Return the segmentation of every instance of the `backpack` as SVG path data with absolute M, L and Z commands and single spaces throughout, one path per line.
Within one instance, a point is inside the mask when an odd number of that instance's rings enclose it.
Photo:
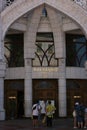
M 34 106 L 33 109 L 34 111 L 36 108 L 36 106 Z
M 41 109 L 42 109 L 41 105 L 37 105 L 38 112 L 41 113 Z
M 78 115 L 82 117 L 84 116 L 84 111 L 81 107 L 78 111 Z
M 82 110 L 79 110 L 78 113 L 79 116 L 83 116 L 83 114 Z

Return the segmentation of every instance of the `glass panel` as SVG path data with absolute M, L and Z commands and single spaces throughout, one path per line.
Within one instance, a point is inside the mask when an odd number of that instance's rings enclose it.
M 42 16 L 47 17 L 47 11 L 45 7 L 44 7 L 42 11 Z
M 87 59 L 87 44 L 85 36 L 79 35 L 73 35 L 67 34 L 66 37 L 66 64 L 67 66 L 71 66 L 84 67 L 85 62 Z
M 23 45 L 23 34 L 16 34 L 14 35 L 7 35 L 5 39 L 5 46 L 4 44 L 5 50 L 5 56 L 6 62 L 9 68 L 10 67 L 20 67 L 24 66 L 24 60 Z
M 57 58 L 56 60 L 54 56 L 55 52 L 54 54 L 54 49 L 53 34 L 51 33 L 37 33 L 36 44 L 37 49 L 35 55 L 36 53 L 36 56 L 34 60 L 33 61 L 33 66 L 45 66 L 43 67 L 48 66 L 58 66 L 58 62 Z

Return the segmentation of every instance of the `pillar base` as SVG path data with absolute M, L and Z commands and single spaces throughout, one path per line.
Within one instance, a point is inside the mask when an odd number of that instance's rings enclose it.
M 1 110 L 0 111 L 0 120 L 5 120 L 5 110 L 3 109 Z
M 27 118 L 31 117 L 32 113 L 32 101 L 28 100 L 26 100 L 25 103 L 25 115 L 23 115 Z

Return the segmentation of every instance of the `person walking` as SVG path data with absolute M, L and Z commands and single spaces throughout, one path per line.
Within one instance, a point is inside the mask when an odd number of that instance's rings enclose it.
M 78 127 L 77 125 L 78 128 L 83 128 L 84 122 L 84 106 L 81 104 L 80 103 L 77 107 L 76 113 L 77 115 L 77 123 Z
M 77 113 L 79 106 L 79 102 L 75 102 L 74 109 L 72 115 L 73 113 L 73 117 L 74 127 L 72 128 L 77 128 L 78 126 L 77 122 L 79 121 L 77 121 L 78 117 Z
M 37 110 L 38 108 L 38 124 L 40 127 L 41 123 L 41 113 L 42 107 L 40 103 L 40 101 L 38 101 Z
M 84 120 L 84 128 L 87 128 L 87 106 L 85 109 Z
M 45 126 L 46 126 L 46 104 L 44 100 L 41 102 L 41 107 L 42 107 L 41 111 L 41 115 L 42 125 Z
M 46 107 L 46 113 L 47 121 L 47 125 L 48 127 L 52 127 L 52 125 L 53 115 L 56 109 L 54 105 L 51 104 L 51 101 L 48 101 L 48 105 Z
M 43 121 L 43 119 L 46 114 L 46 106 L 45 101 L 42 101 L 41 108 L 42 106 L 41 113 L 41 118 Z
M 39 108 L 38 102 L 36 102 L 32 107 L 32 115 L 33 123 L 33 127 L 38 127 L 38 123 L 39 111 L 40 111 Z
M 77 128 L 77 124 L 76 115 L 76 110 L 74 108 L 73 113 L 73 117 L 74 127 L 72 128 Z

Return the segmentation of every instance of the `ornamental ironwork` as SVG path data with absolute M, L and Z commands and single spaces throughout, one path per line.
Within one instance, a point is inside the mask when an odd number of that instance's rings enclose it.
M 69 0 L 72 1 L 81 6 L 82 8 L 87 9 L 87 0 Z M 9 6 L 14 2 L 18 0 L 3 0 L 4 5 L 5 3 L 4 7 Z
M 81 6 L 82 8 L 87 9 L 87 0 L 71 0 L 73 1 L 77 4 Z
M 46 67 L 47 66 L 51 66 L 55 67 L 58 66 L 58 59 L 55 58 L 55 51 L 53 38 L 53 34 L 51 33 L 37 33 L 36 44 L 36 45 L 35 59 L 33 59 L 33 66 L 41 66 Z
M 12 5 L 11 4 L 15 1 L 17 0 L 15 0 L 6 0 L 6 6 Z

